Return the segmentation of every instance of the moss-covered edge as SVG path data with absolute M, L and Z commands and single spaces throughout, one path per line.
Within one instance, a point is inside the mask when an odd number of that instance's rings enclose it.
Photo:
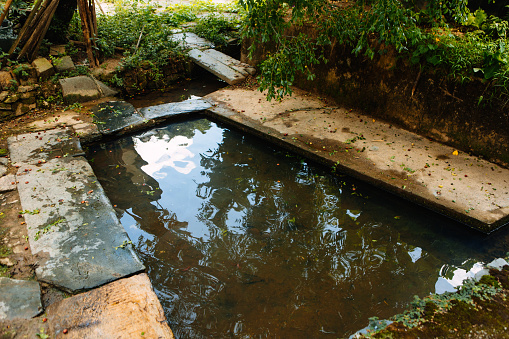
M 509 291 L 509 266 L 504 266 L 503 270 L 490 269 L 489 274 L 484 276 L 476 283 L 468 279 L 457 293 L 445 293 L 441 295 L 432 294 L 422 299 L 417 298 L 406 311 L 391 318 L 394 322 L 384 328 L 369 328 L 367 334 L 355 336 L 358 338 L 495 338 L 509 338 L 509 303 L 508 299 Z M 370 323 L 380 324 L 377 319 L 372 318 Z

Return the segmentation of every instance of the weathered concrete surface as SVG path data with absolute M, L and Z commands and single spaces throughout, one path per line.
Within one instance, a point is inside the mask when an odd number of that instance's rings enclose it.
M 73 156 L 79 154 L 83 154 L 79 139 L 72 137 L 70 129 L 55 129 L 53 130 L 23 134 L 11 137 L 8 140 L 12 165 L 21 165 L 27 163 L 37 164 L 40 161 L 47 161 L 56 157 L 64 157 Z
M 106 135 L 118 133 L 127 129 L 133 129 L 144 122 L 143 118 L 131 104 L 121 101 L 110 101 L 102 103 L 91 108 L 91 111 L 94 115 L 100 133 Z
M 246 75 L 232 68 L 215 58 L 209 53 L 208 54 L 198 49 L 193 49 L 188 52 L 189 57 L 197 64 L 226 82 L 231 85 L 237 84 L 245 80 Z
M 178 33 L 171 35 L 170 39 L 177 42 L 185 49 L 203 49 L 212 48 L 215 46 L 211 42 L 203 38 L 202 38 L 195 34 L 190 32 L 181 32 L 183 33 Z
M 42 310 L 40 286 L 38 282 L 34 281 L 18 280 L 0 277 L 0 320 L 10 320 L 18 318 L 25 319 L 29 319 L 38 315 Z
M 509 170 L 407 131 L 339 107 L 330 107 L 320 100 L 308 98 L 304 92 L 296 91 L 295 95 L 280 102 L 267 102 L 263 93 L 253 90 L 236 88 L 221 90 L 206 96 L 223 104 L 209 109 L 217 118 L 227 120 L 290 148 L 306 152 L 307 156 L 330 165 L 337 163 L 338 170 L 363 180 L 467 224 L 484 232 L 490 232 L 509 222 Z
M 213 49 L 208 49 L 203 51 L 203 53 L 211 57 L 233 69 L 245 75 L 254 75 L 256 72 L 255 68 L 247 64 L 233 58 L 225 54 Z
M 160 302 L 152 289 L 150 281 L 145 273 L 116 281 L 94 290 L 65 299 L 48 307 L 47 313 L 51 331 L 56 338 L 157 338 L 174 338 L 173 334 L 166 321 Z M 63 330 L 67 329 L 68 333 L 64 335 Z
M 46 136 L 42 140 L 31 138 L 39 133 L 26 134 L 8 138 L 11 157 L 19 167 L 16 175 L 19 195 L 26 223 L 32 253 L 38 257 L 37 279 L 71 291 L 93 288 L 122 277 L 141 271 L 144 267 L 133 251 L 126 233 L 116 216 L 110 203 L 86 159 L 79 156 L 79 151 L 76 146 L 72 146 L 75 156 L 66 156 L 65 151 L 56 156 L 57 151 L 78 143 L 70 135 L 70 130 L 53 130 L 40 134 Z M 40 143 L 47 140 L 47 146 Z
M 140 113 L 147 119 L 163 119 L 171 116 L 195 112 L 196 112 L 205 110 L 213 106 L 209 102 L 203 99 L 199 98 L 193 98 L 181 102 L 177 102 L 164 104 L 153 106 L 148 107 L 140 109 Z

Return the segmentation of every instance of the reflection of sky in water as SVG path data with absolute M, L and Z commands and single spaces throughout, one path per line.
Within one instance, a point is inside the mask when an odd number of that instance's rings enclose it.
M 446 292 L 455 292 L 458 286 L 461 286 L 465 279 L 473 279 L 476 273 L 483 269 L 482 263 L 476 262 L 469 271 L 461 268 L 451 268 L 447 265 L 442 266 L 440 274 L 441 275 L 438 279 L 435 285 L 435 293 L 440 294 Z
M 190 159 L 195 156 L 188 148 L 193 142 L 193 140 L 183 136 L 176 136 L 170 139 L 168 135 L 164 135 L 161 139 L 153 134 L 147 142 L 135 137 L 133 139 L 135 149 L 139 154 L 148 164 L 140 168 L 154 179 L 162 179 L 166 177 L 168 173 L 163 170 L 166 166 L 174 169 L 178 172 L 184 174 L 189 174 L 196 166 L 194 162 Z

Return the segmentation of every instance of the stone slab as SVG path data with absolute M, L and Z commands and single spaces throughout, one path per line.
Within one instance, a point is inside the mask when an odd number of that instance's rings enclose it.
M 173 334 L 167 323 L 160 303 L 151 286 L 150 280 L 146 274 L 141 274 L 113 282 L 97 289 L 68 298 L 49 306 L 46 311 L 51 331 L 56 338 L 101 338 L 105 339 L 112 338 L 157 338 L 174 339 Z M 67 328 L 67 334 L 62 333 Z
M 41 295 L 39 283 L 35 281 L 18 280 L 0 277 L 0 320 L 29 319 L 36 316 L 42 312 Z
M 16 185 L 15 183 L 16 179 L 14 174 L 10 174 L 0 178 L 0 192 L 5 192 L 12 191 L 16 189 Z
M 43 79 L 44 80 L 48 79 L 51 76 L 55 74 L 55 70 L 51 62 L 45 58 L 36 58 L 32 63 L 32 65 L 35 69 L 37 76 L 38 77 Z
M 94 174 L 87 160 L 82 157 L 52 159 L 39 165 L 25 165 L 19 168 L 17 175 L 19 192 L 22 209 L 28 212 L 24 214 L 31 250 L 38 259 L 38 267 L 36 273 L 39 281 L 43 281 L 70 291 L 76 291 L 93 288 L 122 277 L 142 271 L 144 267 L 134 252 L 124 228 L 120 223 L 110 202 Z
M 124 229 L 120 223 L 110 202 L 94 174 L 87 160 L 80 156 L 64 156 L 39 158 L 30 154 L 40 155 L 42 140 L 18 136 L 9 139 L 10 155 L 19 167 L 16 175 L 18 192 L 25 219 L 31 250 L 38 260 L 36 272 L 38 280 L 52 284 L 69 291 L 76 291 L 93 288 L 122 277 L 142 271 L 144 267 L 135 254 Z M 77 145 L 77 141 L 66 139 L 62 133 L 70 130 L 53 130 L 47 133 L 53 150 L 62 150 L 68 145 Z M 48 142 L 42 144 L 48 152 Z
M 63 56 L 56 61 L 54 66 L 57 72 L 59 73 L 67 71 L 73 70 L 76 68 L 70 56 Z
M 119 92 L 116 90 L 108 86 L 102 82 L 96 79 L 94 79 L 98 88 L 100 92 L 102 97 L 111 97 L 116 96 Z
M 71 104 L 75 102 L 84 102 L 94 100 L 100 98 L 101 94 L 97 86 L 95 81 L 91 78 L 87 76 L 78 76 L 59 80 L 62 90 L 63 98 L 66 103 Z
M 203 38 L 202 38 L 195 34 L 190 32 L 184 32 L 180 33 L 173 34 L 170 38 L 170 40 L 178 42 L 183 49 L 206 49 L 214 47 L 213 43 Z
M 202 52 L 207 55 L 230 67 L 244 75 L 254 75 L 256 72 L 255 68 L 223 53 L 213 49 L 207 49 Z
M 6 174 L 8 170 L 6 166 L 1 164 L 0 165 L 0 177 L 5 175 Z
M 56 157 L 64 157 L 73 156 L 79 154 L 84 154 L 78 139 L 73 137 L 71 129 L 64 128 L 62 129 L 56 129 L 45 131 L 22 134 L 10 137 L 8 139 L 11 161 L 13 165 L 19 165 L 27 163 L 37 164 L 40 161 L 47 161 Z
M 489 233 L 509 223 L 509 170 L 487 161 L 362 114 L 342 107 L 331 106 L 303 91 L 295 90 L 293 97 L 287 97 L 279 102 L 268 102 L 263 92 L 239 88 L 222 89 L 205 97 L 221 103 L 206 111 L 218 119 L 227 120 L 243 129 L 269 139 L 283 146 L 300 152 L 306 156 L 330 166 L 336 166 L 338 172 L 350 175 L 482 231 Z
M 207 101 L 201 98 L 193 98 L 181 102 L 177 102 L 164 104 L 153 106 L 148 107 L 140 109 L 140 113 L 147 119 L 163 119 L 171 116 L 189 113 L 203 111 L 213 106 Z
M 203 68 L 217 76 L 229 84 L 232 85 L 239 83 L 245 80 L 245 75 L 233 69 L 214 58 L 210 57 L 210 56 L 197 49 L 193 49 L 188 52 L 189 57 L 197 64 Z
M 96 123 L 100 133 L 106 135 L 118 133 L 132 126 L 143 123 L 144 119 L 132 105 L 123 101 L 108 101 L 92 107 L 90 110 L 95 116 L 94 120 Z

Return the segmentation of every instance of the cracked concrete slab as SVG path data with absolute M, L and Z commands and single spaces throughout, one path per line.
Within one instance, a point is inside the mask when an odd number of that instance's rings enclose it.
M 35 281 L 19 280 L 0 277 L 0 320 L 29 319 L 36 316 L 42 312 L 41 295 L 39 283 Z
M 203 111 L 213 106 L 207 101 L 201 98 L 192 98 L 184 101 L 164 104 L 153 106 L 147 107 L 140 109 L 140 113 L 147 119 L 163 119 L 171 116 L 189 113 Z
M 47 308 L 48 321 L 52 332 L 56 338 L 162 338 L 170 339 L 174 338 L 173 334 L 166 321 L 162 307 L 152 288 L 149 278 L 146 274 L 141 274 L 113 282 L 94 290 L 74 296 L 51 305 Z M 63 329 L 68 330 L 65 335 Z
M 485 232 L 489 233 L 509 222 L 509 170 L 484 160 L 362 114 L 340 107 L 330 106 L 320 100 L 307 97 L 305 92 L 297 90 L 292 97 L 285 98 L 280 102 L 266 102 L 265 94 L 257 91 L 230 87 L 205 96 L 222 104 L 209 110 L 216 118 L 232 122 L 241 128 L 246 129 L 281 145 L 304 153 L 308 157 L 334 167 L 340 171 L 372 184 Z
M 41 146 L 46 153 L 52 154 L 51 149 L 60 150 L 71 144 L 74 150 L 78 142 L 69 136 L 69 130 L 51 130 L 42 140 L 23 136 L 9 138 L 9 145 L 11 157 L 19 167 L 16 175 L 18 191 L 28 232 L 29 241 L 32 253 L 38 257 L 37 279 L 67 290 L 74 291 L 93 288 L 122 277 L 142 271 L 144 267 L 134 252 L 126 233 L 103 190 L 86 159 L 80 156 L 60 156 L 39 158 Z

